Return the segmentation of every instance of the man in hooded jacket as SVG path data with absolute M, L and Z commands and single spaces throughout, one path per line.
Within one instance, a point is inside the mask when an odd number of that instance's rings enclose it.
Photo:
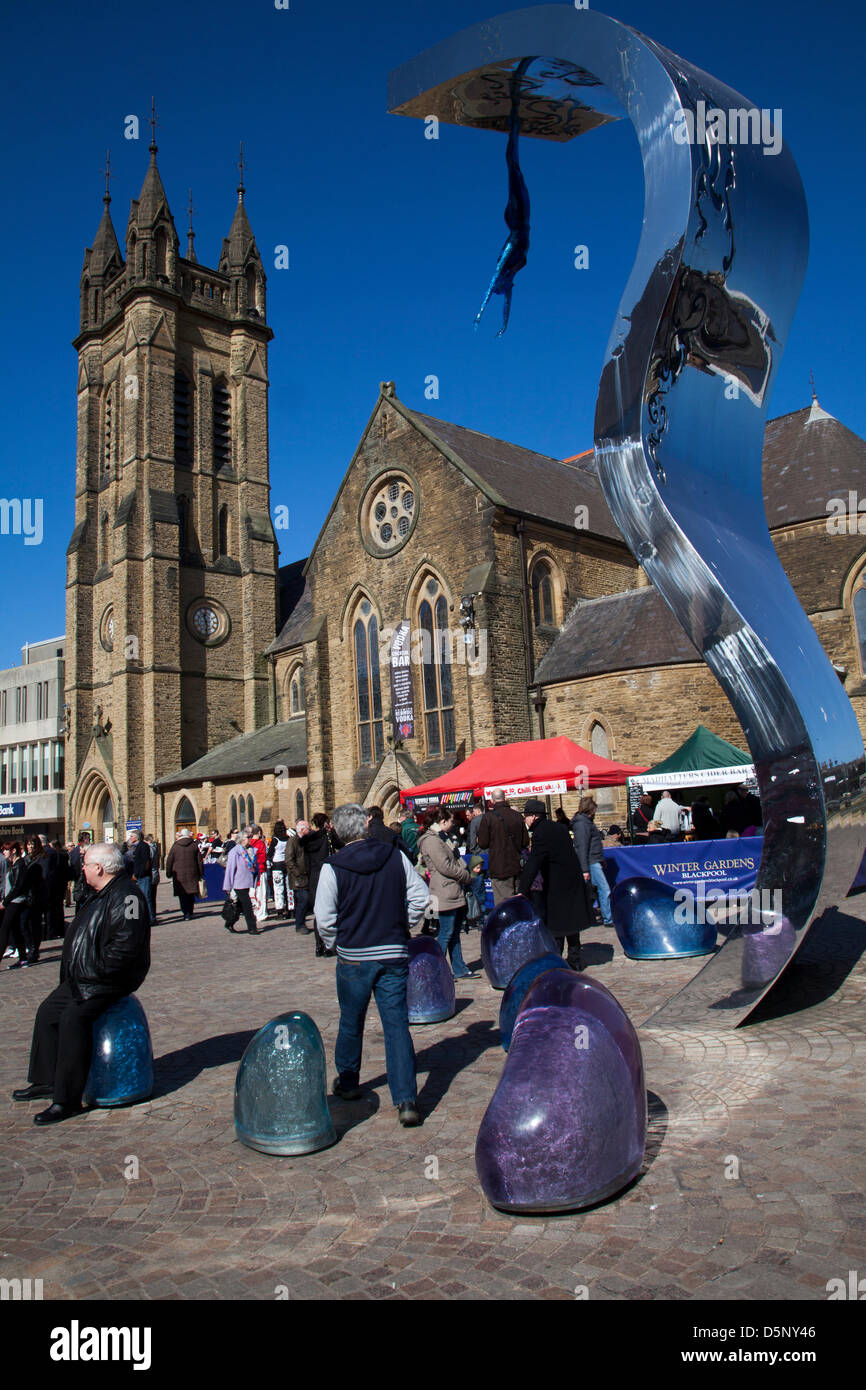
M 358 1099 L 364 1023 L 371 995 L 375 997 L 384 1031 L 389 1089 L 402 1126 L 413 1126 L 422 1123 L 417 1107 L 415 1057 L 408 1021 L 407 994 L 409 928 L 422 918 L 430 892 L 405 855 L 395 845 L 367 837 L 367 812 L 358 804 L 349 804 L 336 808 L 331 821 L 342 846 L 321 868 L 315 900 L 315 914 L 321 938 L 328 949 L 336 945 L 340 1022 L 335 1054 L 338 1073 L 332 1091 L 345 1099 Z

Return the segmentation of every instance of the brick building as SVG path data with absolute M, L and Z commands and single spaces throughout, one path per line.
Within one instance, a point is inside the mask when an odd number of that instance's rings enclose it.
M 406 408 L 386 381 L 309 557 L 278 569 L 269 506 L 265 278 L 239 187 L 238 207 L 215 271 L 195 258 L 192 235 L 183 258 L 151 145 L 151 165 L 130 217 L 123 260 L 107 207 L 82 274 L 76 523 L 69 549 L 67 699 L 69 706 L 68 831 L 140 818 L 166 844 L 179 824 L 224 831 L 257 819 L 267 826 L 352 799 L 397 808 L 399 790 L 438 775 L 482 745 L 560 734 L 625 762 L 651 762 L 665 756 L 700 722 L 737 744 L 745 740 L 725 696 L 617 533 L 595 474 L 591 451 L 563 462 Z M 864 724 L 866 713 L 862 637 L 866 638 L 866 549 L 856 497 L 866 495 L 866 444 L 814 403 L 767 426 L 764 457 L 766 511 L 777 551 Z M 407 658 L 394 722 L 388 652 L 398 639 Z M 614 791 L 601 800 L 602 812 L 622 813 L 622 794 Z M 834 527 L 831 499 L 844 499 L 845 515 Z

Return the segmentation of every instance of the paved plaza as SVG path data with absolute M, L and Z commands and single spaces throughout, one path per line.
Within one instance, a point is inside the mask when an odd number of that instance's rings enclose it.
M 331 1078 L 337 1019 L 333 959 L 315 959 L 312 940 L 273 920 L 261 938 L 227 934 L 213 908 L 187 923 L 166 912 L 154 930 L 152 970 L 140 993 L 153 1034 L 157 1084 L 152 1101 L 128 1109 L 95 1111 L 43 1133 L 30 1122 L 40 1104 L 14 1104 L 9 1093 L 24 1081 L 34 1011 L 56 982 L 59 942 L 50 944 L 38 969 L 0 974 L 4 1046 L 0 1063 L 0 1276 L 42 1279 L 45 1299 L 354 1299 L 827 1300 L 826 1282 L 866 1268 L 863 1072 L 866 1055 L 864 894 L 811 936 L 781 986 L 747 1027 L 720 1034 L 642 1029 L 651 1129 L 643 1174 L 621 1197 L 585 1214 L 520 1219 L 489 1208 L 474 1172 L 474 1146 L 479 1123 L 504 1067 L 497 1025 L 500 998 L 484 978 L 458 984 L 458 1014 L 446 1023 L 414 1028 L 423 1127 L 401 1130 L 385 1084 L 383 1037 L 374 1006 L 368 1018 L 363 1080 L 371 1088 L 359 1102 L 330 1101 L 340 1141 L 328 1150 L 298 1158 L 269 1157 L 242 1147 L 233 1134 L 233 1087 L 238 1061 L 254 1032 L 275 1015 L 295 1008 L 310 1012 L 324 1036 Z M 696 961 L 647 964 L 626 960 L 613 933 L 598 926 L 584 936 L 589 973 L 611 989 L 638 1022 L 694 973 Z M 468 961 L 479 960 L 478 932 L 469 937 Z

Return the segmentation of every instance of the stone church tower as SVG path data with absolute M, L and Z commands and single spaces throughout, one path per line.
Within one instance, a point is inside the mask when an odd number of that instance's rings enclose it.
M 269 506 L 267 344 L 273 335 L 265 318 L 265 274 L 244 206 L 243 165 L 235 214 L 215 271 L 197 262 L 191 227 L 184 258 L 157 165 L 157 146 L 152 136 L 149 167 L 138 199 L 132 202 L 123 257 L 109 213 L 110 196 L 82 271 L 79 352 L 75 525 L 67 554 L 67 831 L 75 836 L 89 823 L 94 838 L 125 836 L 125 820 L 137 819 L 166 844 L 152 783 L 240 732 L 255 730 L 271 718 L 269 663 L 264 654 L 277 625 L 277 550 Z

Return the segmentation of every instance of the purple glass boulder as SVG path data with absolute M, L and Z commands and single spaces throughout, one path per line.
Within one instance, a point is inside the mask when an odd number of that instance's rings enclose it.
M 766 986 L 773 981 L 783 968 L 793 953 L 796 942 L 796 930 L 784 915 L 767 913 L 764 921 L 743 926 L 742 986 L 749 991 Z
M 528 900 L 520 895 L 505 899 L 488 917 L 481 934 L 482 963 L 493 989 L 504 989 L 520 968 L 529 961 L 547 953 L 557 954 L 556 942 Z
M 410 1024 L 420 1024 L 444 1021 L 452 1017 L 456 1009 L 456 996 L 453 973 L 438 942 L 429 936 L 418 936 L 409 941 L 409 968 L 407 992 L 408 1015 Z
M 530 985 L 543 973 L 551 969 L 571 969 L 561 957 L 554 953 L 547 953 L 526 963 L 513 977 L 505 989 L 500 1007 L 499 1026 L 503 1050 L 508 1051 L 516 1018 Z
M 625 953 L 630 959 L 647 960 L 700 956 L 711 953 L 716 946 L 717 926 L 702 900 L 690 892 L 675 889 L 665 883 L 650 877 L 634 877 L 617 882 L 611 896 L 611 913 L 615 929 Z
M 517 1017 L 502 1077 L 481 1123 L 476 1144 L 476 1166 L 484 1193 L 494 1207 L 513 1213 L 540 1213 L 572 1210 L 598 1203 L 624 1188 L 642 1169 L 647 1119 L 642 1057 L 636 1032 L 618 1001 L 597 981 L 569 970 L 549 969 L 531 984 Z

